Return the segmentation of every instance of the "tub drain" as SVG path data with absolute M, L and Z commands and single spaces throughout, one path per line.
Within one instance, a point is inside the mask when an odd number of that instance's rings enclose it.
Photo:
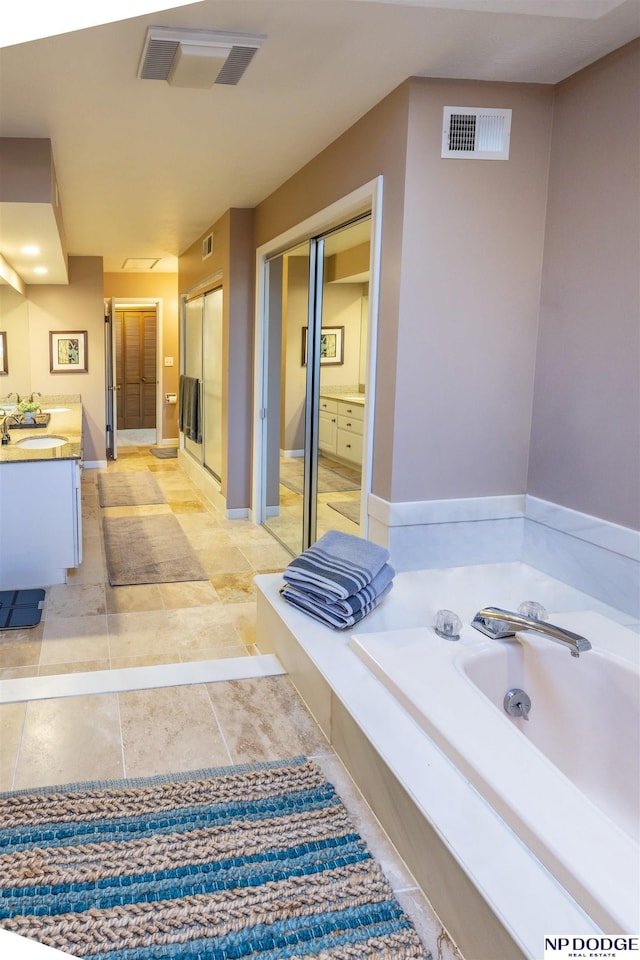
M 504 709 L 506 713 L 513 717 L 520 718 L 527 720 L 529 719 L 528 715 L 531 708 L 531 700 L 527 693 L 519 688 L 512 688 L 505 694 L 503 702 Z

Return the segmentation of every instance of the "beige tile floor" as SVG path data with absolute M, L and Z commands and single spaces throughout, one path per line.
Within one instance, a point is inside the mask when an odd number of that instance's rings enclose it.
M 253 655 L 255 651 L 255 574 L 282 571 L 292 557 L 267 531 L 246 520 L 227 520 L 187 477 L 175 460 L 160 460 L 149 454 L 149 447 L 121 446 L 117 461 L 109 464 L 108 472 L 151 471 L 162 489 L 168 503 L 141 506 L 100 508 L 98 500 L 98 470 L 84 470 L 82 486 L 83 561 L 79 569 L 70 571 L 67 584 L 48 586 L 41 624 L 32 629 L 0 631 L 0 680 Z M 174 513 L 208 573 L 208 581 L 110 587 L 107 574 L 102 529 L 102 516 L 133 516 Z
M 297 555 L 301 550 L 303 515 L 303 497 L 281 484 L 279 490 L 279 513 L 269 518 L 267 524 L 273 535 L 293 553 Z M 317 498 L 317 538 L 329 530 L 337 530 L 357 536 L 361 533 L 359 525 L 328 505 L 332 503 L 344 502 L 360 504 L 361 491 L 339 491 L 320 493 Z M 323 458 L 324 464 L 331 469 L 331 459 Z
M 9 790 L 80 781 L 154 775 L 233 764 L 282 759 L 303 754 L 314 759 L 338 791 L 356 827 L 384 871 L 399 901 L 412 919 L 429 952 L 440 960 L 460 960 L 460 954 L 436 922 L 426 899 L 297 694 L 287 677 L 283 676 L 87 696 L 77 696 L 0 705 L 0 789 Z
M 413 920 L 427 948 L 437 960 L 459 960 L 460 954 L 436 921 L 428 903 L 285 675 L 85 695 L 77 687 L 71 695 L 20 699 L 0 705 L 0 791 L 80 781 L 154 775 L 222 765 L 278 759 L 301 754 L 315 758 L 342 797 L 358 829 L 388 877 L 396 895 Z M 255 573 L 283 570 L 291 556 L 267 533 L 244 520 L 227 521 L 186 478 L 175 460 L 159 460 L 148 454 L 148 447 L 123 446 L 109 471 L 151 470 L 165 493 L 167 505 L 108 509 L 111 513 L 174 512 L 205 566 L 209 579 L 203 582 L 110 588 L 107 580 L 100 516 L 107 512 L 98 506 L 97 471 L 85 471 L 83 479 L 83 563 L 65 585 L 48 588 L 42 624 L 30 631 L 0 631 L 0 679 L 25 679 L 83 672 L 251 655 L 255 652 Z

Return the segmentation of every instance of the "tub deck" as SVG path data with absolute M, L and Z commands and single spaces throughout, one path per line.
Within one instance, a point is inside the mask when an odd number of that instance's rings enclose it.
M 278 592 L 283 580 L 279 574 L 258 575 L 258 647 L 261 653 L 276 653 L 308 706 L 464 955 L 480 960 L 514 960 L 518 957 L 540 957 L 544 936 L 555 931 L 598 933 L 600 928 L 530 852 L 513 831 L 488 804 L 349 647 L 349 634 L 328 629 L 284 602 Z M 466 623 L 482 605 L 493 604 L 512 608 L 526 598 L 543 602 L 551 614 L 556 609 L 594 609 L 625 624 L 629 617 L 520 563 L 397 574 L 391 596 L 359 626 L 371 632 L 432 624 L 436 609 L 452 607 Z M 461 595 L 466 596 L 466 609 L 455 605 Z

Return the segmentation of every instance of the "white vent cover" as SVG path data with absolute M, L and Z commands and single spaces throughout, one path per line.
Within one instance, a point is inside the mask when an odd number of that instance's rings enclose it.
M 202 242 L 202 261 L 212 255 L 213 249 L 213 235 L 211 232 Z
M 511 117 L 512 111 L 507 109 L 472 108 L 467 107 L 445 107 L 443 117 L 442 158 L 487 159 L 506 160 L 509 156 Z
M 147 29 L 137 74 L 140 79 L 167 81 L 171 86 L 191 88 L 207 88 L 215 84 L 236 85 L 240 79 L 265 38 L 263 35 L 228 33 L 217 31 L 178 29 L 152 26 Z

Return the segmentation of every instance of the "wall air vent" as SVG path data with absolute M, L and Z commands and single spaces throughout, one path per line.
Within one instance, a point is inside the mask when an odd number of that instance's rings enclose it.
M 485 159 L 506 160 L 509 156 L 511 117 L 512 111 L 508 109 L 498 109 L 459 107 L 444 107 L 441 158 Z
M 264 35 L 229 33 L 217 31 L 177 29 L 151 26 L 147 30 L 137 74 L 140 79 L 165 80 L 172 86 L 196 89 L 210 88 L 213 84 L 236 85 L 239 81 L 264 40 Z
M 202 258 L 203 260 L 207 258 L 212 255 L 213 249 L 213 234 L 209 234 L 202 242 Z

